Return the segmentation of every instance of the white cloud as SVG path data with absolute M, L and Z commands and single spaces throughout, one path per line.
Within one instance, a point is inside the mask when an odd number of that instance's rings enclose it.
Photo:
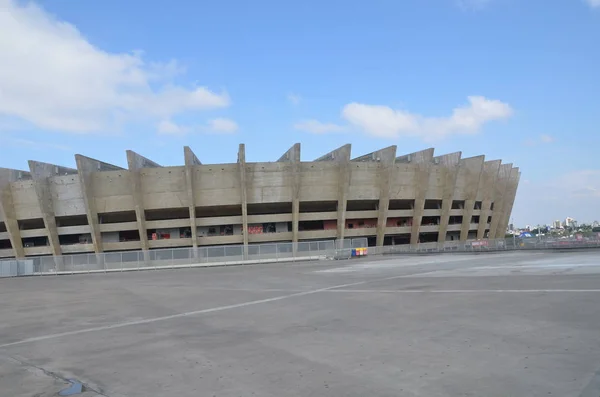
M 539 137 L 535 138 L 529 138 L 524 141 L 525 146 L 535 146 L 539 144 L 549 144 L 554 142 L 555 138 L 549 135 L 545 134 L 541 134 Z
M 600 7 L 600 0 L 585 0 L 585 1 L 590 7 L 595 8 Z
M 321 134 L 344 131 L 345 127 L 339 125 L 331 123 L 323 123 L 319 121 L 315 120 L 306 120 L 295 124 L 294 127 L 297 130 L 308 132 L 316 134 Z
M 157 129 L 158 133 L 164 135 L 184 135 L 189 131 L 189 127 L 183 126 L 175 123 L 170 120 L 163 120 L 158 124 Z
M 455 108 L 449 117 L 426 117 L 401 110 L 395 110 L 387 106 L 352 103 L 345 106 L 342 111 L 342 117 L 351 124 L 370 135 L 385 138 L 398 138 L 402 136 L 418 137 L 427 141 L 439 139 L 449 135 L 466 134 L 477 134 L 484 124 L 491 121 L 509 118 L 513 112 L 512 108 L 507 104 L 497 100 L 491 100 L 481 96 L 468 96 L 469 104 L 461 107 Z
M 288 101 L 294 105 L 299 105 L 302 99 L 301 96 L 291 93 L 287 96 Z
M 224 118 L 216 118 L 208 122 L 208 130 L 212 132 L 228 133 L 232 133 L 238 131 L 238 126 L 236 122 L 232 120 Z
M 143 121 L 165 119 L 182 112 L 225 107 L 231 103 L 226 92 L 216 93 L 205 87 L 197 86 L 189 88 L 171 84 L 172 77 L 185 71 L 175 60 L 164 63 L 145 62 L 140 52 L 128 53 L 110 53 L 93 46 L 73 25 L 56 19 L 31 2 L 20 6 L 15 0 L 0 0 L 0 25 L 2 29 L 0 36 L 0 52 L 2 59 L 0 70 L 0 116 L 11 117 L 25 120 L 42 129 L 84 133 L 111 130 L 131 120 Z
M 161 121 L 157 126 L 157 131 L 159 135 L 183 136 L 189 133 L 197 132 L 212 133 L 234 133 L 239 129 L 238 124 L 233 120 L 225 118 L 216 118 L 208 121 L 206 124 L 198 126 L 191 126 L 179 124 L 167 119 Z

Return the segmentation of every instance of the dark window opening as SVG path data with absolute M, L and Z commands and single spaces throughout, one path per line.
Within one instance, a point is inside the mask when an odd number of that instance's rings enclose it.
M 287 214 L 292 212 L 292 202 L 285 202 L 283 203 L 276 203 L 254 204 L 247 204 L 247 211 L 248 215 L 257 215 L 280 214 Z
M 490 210 L 492 210 L 493 212 L 494 208 L 494 204 L 492 201 L 490 208 Z
M 463 200 L 454 200 L 452 203 L 452 208 L 450 209 L 464 209 L 465 205 L 465 201 Z
M 476 224 L 478 224 L 480 220 L 480 216 L 472 216 L 471 221 L 471 223 Z
M 365 228 L 376 228 L 377 226 L 377 221 L 379 221 L 375 218 L 371 218 L 373 219 L 355 219 L 347 220 L 346 223 L 346 228 L 348 229 Z
M 309 231 L 324 230 L 324 222 L 321 220 L 318 220 L 314 221 L 300 221 L 299 224 L 299 231 Z
M 200 207 L 196 207 L 196 217 L 200 218 L 209 217 L 235 216 L 242 216 L 242 210 L 241 205 L 228 205 L 226 206 L 216 206 Z
M 337 211 L 337 201 L 320 201 L 316 202 L 299 202 L 299 213 L 320 212 L 333 212 Z
M 11 240 L 0 240 L 0 250 L 7 249 L 12 249 L 12 245 L 10 241 Z
M 33 247 L 44 246 L 48 246 L 49 244 L 47 236 L 41 236 L 43 237 L 38 237 L 22 238 L 22 241 L 23 247 Z
M 368 247 L 372 247 L 376 246 L 376 237 L 367 237 L 367 239 Z
M 482 208 L 482 202 L 480 201 L 476 201 L 474 205 L 474 210 L 481 210 Z
M 424 210 L 442 209 L 442 200 L 425 200 Z
M 410 210 L 414 209 L 414 200 L 390 200 L 389 203 L 389 210 Z
M 363 211 L 378 210 L 378 206 L 379 202 L 378 200 L 348 200 L 346 210 L 349 211 Z
M 18 220 L 19 230 L 23 230 L 44 229 L 46 227 L 42 218 L 36 218 L 38 219 Z
M 266 233 L 276 233 L 276 224 L 271 222 L 272 223 L 263 223 L 263 232 Z
M 189 219 L 189 210 L 188 206 L 183 208 L 175 208 L 152 210 L 145 210 L 145 217 L 147 221 L 173 220 L 174 219 Z
M 59 244 L 62 245 L 66 245 L 87 244 L 91 244 L 92 242 L 91 234 L 70 234 L 68 235 L 59 235 Z
M 4 222 L 0 222 L 0 233 L 8 231 L 7 230 Z
M 447 233 L 447 239 L 449 239 L 449 241 L 458 241 L 460 238 L 460 233 L 455 232 L 453 233 Z
M 440 223 L 440 218 L 442 217 L 436 216 L 432 217 L 422 217 L 422 221 L 421 225 L 439 225 Z
M 450 216 L 449 219 L 449 224 L 453 225 L 458 224 L 462 224 L 463 220 L 463 216 Z
M 191 227 L 181 227 L 180 229 L 179 227 L 180 237 L 181 238 L 191 238 L 192 236 L 192 234 Z M 231 224 L 231 234 L 233 234 L 233 227 Z
M 99 224 L 108 224 L 130 222 L 136 222 L 136 216 L 135 211 L 124 211 L 122 212 L 102 213 L 98 214 Z
M 419 237 L 419 242 L 422 243 L 437 242 L 439 237 L 439 233 L 435 232 L 437 233 L 421 233 Z
M 231 224 L 229 225 L 221 225 L 219 228 L 220 234 L 223 235 L 233 235 L 233 225 Z
M 88 225 L 87 215 L 78 215 L 76 216 L 68 216 L 56 217 L 56 221 L 57 227 L 81 226 Z
M 490 216 L 488 216 L 487 223 L 490 223 L 490 225 L 492 221 L 492 217 Z
M 293 230 L 293 226 L 292 222 L 287 222 L 287 228 L 288 232 L 292 232 Z
M 410 244 L 410 240 L 411 236 L 410 234 L 402 234 L 400 235 L 386 235 L 384 239 L 384 245 L 403 245 Z
M 127 231 L 120 231 L 119 234 L 119 241 L 121 242 L 134 241 L 140 241 L 140 237 L 139 232 L 138 230 L 131 230 Z
M 411 217 L 403 217 L 399 218 L 388 218 L 387 223 L 387 227 L 403 227 L 412 226 L 413 218 Z

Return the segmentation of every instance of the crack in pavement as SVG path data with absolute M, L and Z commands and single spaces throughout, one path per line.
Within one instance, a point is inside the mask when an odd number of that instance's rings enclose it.
M 40 372 L 49 377 L 62 382 L 69 384 L 73 384 L 73 379 L 65 377 L 56 372 L 47 369 L 36 365 L 18 357 L 4 354 L 0 354 L 0 356 L 8 361 L 16 364 L 27 369 L 34 370 Z M 97 394 L 98 396 L 107 397 L 126 397 L 124 396 L 109 396 L 104 390 L 99 387 L 88 382 L 84 382 L 77 379 L 76 381 L 83 385 L 84 389 L 83 391 L 90 391 Z

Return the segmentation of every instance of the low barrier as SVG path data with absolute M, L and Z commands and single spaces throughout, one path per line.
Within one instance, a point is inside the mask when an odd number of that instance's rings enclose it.
M 294 243 L 279 243 L 248 245 L 245 251 L 243 246 L 228 246 L 168 249 L 145 251 L 113 252 L 94 254 L 34 257 L 22 259 L 0 260 L 0 277 L 17 277 L 21 276 L 116 272 L 167 269 L 213 266 L 225 266 L 246 264 L 349 259 L 377 255 L 423 254 L 444 253 L 485 253 L 501 251 L 532 250 L 565 250 L 595 248 L 600 248 L 600 240 L 592 239 L 514 239 L 478 240 L 465 242 L 451 241 L 440 244 L 433 242 L 414 245 L 395 245 L 375 247 L 367 247 L 367 238 L 346 239 L 342 242 L 333 240 L 324 241 L 298 242 L 294 250 Z

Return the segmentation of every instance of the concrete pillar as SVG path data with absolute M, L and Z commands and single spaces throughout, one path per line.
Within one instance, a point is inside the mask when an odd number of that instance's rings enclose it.
M 347 144 L 320 157 L 314 161 L 333 161 L 337 162 L 339 171 L 338 184 L 337 222 L 337 232 L 336 237 L 339 250 L 340 249 L 344 248 L 343 241 L 345 237 L 346 210 L 348 191 L 350 183 L 351 173 L 350 161 L 351 155 L 351 144 Z
M 509 180 L 507 182 L 506 197 L 503 203 L 502 213 L 498 227 L 496 231 L 496 238 L 502 238 L 506 233 L 508 226 L 517 191 L 520 174 L 518 166 L 511 169 Z
M 192 238 L 193 254 L 194 258 L 198 258 L 198 242 L 196 220 L 196 211 L 194 191 L 195 191 L 194 180 L 194 166 L 201 165 L 201 163 L 193 152 L 189 146 L 184 146 L 185 172 L 189 211 L 191 232 Z
M 455 196 L 459 195 L 464 198 L 465 204 L 463 212 L 463 220 L 461 227 L 459 241 L 467 241 L 470 228 L 471 220 L 474 211 L 474 207 L 477 196 L 485 160 L 485 156 L 477 156 L 460 160 L 459 169 L 459 173 L 455 189 Z
M 245 144 L 240 144 L 238 152 L 238 166 L 240 174 L 240 194 L 241 198 L 242 218 L 243 248 L 244 246 L 244 259 L 248 259 L 248 225 L 247 202 L 247 190 L 246 171 L 245 148 Z
M 478 195 L 475 201 L 481 201 L 482 205 L 480 214 L 480 222 L 478 227 L 477 236 L 478 240 L 484 239 L 487 222 L 488 217 L 492 214 L 490 208 L 495 195 L 495 185 L 498 178 L 500 166 L 501 166 L 501 160 L 492 160 L 484 163 L 483 170 L 480 181 L 480 185 L 478 191 Z
M 443 182 L 442 205 L 438 239 L 438 246 L 442 247 L 446 240 L 447 229 L 449 221 L 450 210 L 452 205 L 461 156 L 461 151 L 437 157 L 436 159 L 442 167 L 441 170 L 441 177 Z
M 134 207 L 140 240 L 145 262 L 150 261 L 149 252 L 149 246 L 146 226 L 145 211 L 143 201 L 143 197 L 141 177 L 141 171 L 145 168 L 157 168 L 162 166 L 130 150 L 126 151 L 129 172 L 130 171 L 131 184 Z
M 97 262 L 100 266 L 104 263 L 102 254 L 103 248 L 102 239 L 98 219 L 98 214 L 95 203 L 92 179 L 92 173 L 97 172 L 116 170 L 122 170 L 122 168 L 93 159 L 76 153 L 75 158 L 85 206 L 86 206 L 86 213 L 91 231 L 93 246 L 97 256 Z
M 293 251 L 295 255 L 297 250 L 299 223 L 299 196 L 301 179 L 300 168 L 301 147 L 300 143 L 296 143 L 283 155 L 278 160 L 278 162 L 291 162 L 290 175 L 292 194 L 292 235 Z
M 492 220 L 489 235 L 489 239 L 494 239 L 499 237 L 503 238 L 505 235 L 497 236 L 498 227 L 502 219 L 504 204 L 505 199 L 507 195 L 506 191 L 512 168 L 512 164 L 504 164 L 500 166 L 497 182 L 495 185 L 493 202 L 494 208 L 491 212 Z
M 59 240 L 54 210 L 54 205 L 50 188 L 50 177 L 60 175 L 72 175 L 77 174 L 77 170 L 75 169 L 29 160 L 29 166 L 31 175 L 34 181 L 34 186 L 39 206 L 42 214 L 52 254 L 55 259 L 56 270 L 60 271 L 64 269 L 64 263 L 61 257 L 62 253 Z
M 24 179 L 31 179 L 29 172 L 3 168 L 0 168 L 0 213 L 5 224 L 9 237 L 14 255 L 17 259 L 25 257 L 19 226 L 15 212 L 12 192 L 10 183 Z
M 433 165 L 434 151 L 433 147 L 425 150 L 397 157 L 395 163 L 408 163 L 414 165 L 415 179 L 415 195 L 410 243 L 414 246 L 418 245 L 421 224 L 423 215 L 425 201 L 428 190 L 431 169 Z
M 394 174 L 396 153 L 397 147 L 394 145 L 376 152 L 381 164 L 381 168 L 379 176 L 379 185 L 380 191 L 377 229 L 376 246 L 383 246 L 384 242 L 388 211 L 389 207 L 391 182 Z

